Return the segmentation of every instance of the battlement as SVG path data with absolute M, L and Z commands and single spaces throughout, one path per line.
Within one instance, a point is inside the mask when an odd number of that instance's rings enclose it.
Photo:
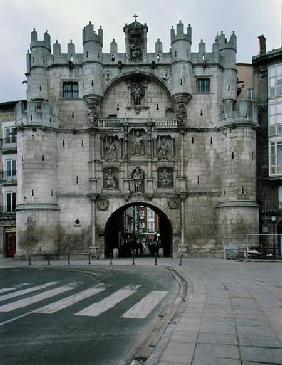
M 184 32 L 184 25 L 180 20 L 176 28 L 176 32 L 175 34 L 175 30 L 172 26 L 170 33 L 171 39 L 171 43 L 172 45 L 175 41 L 182 40 L 188 41 L 191 45 L 192 43 L 192 28 L 189 23 L 187 29 L 187 33 Z
M 44 34 L 44 36 L 43 40 L 39 41 L 37 32 L 34 28 L 33 31 L 31 33 L 31 38 L 30 49 L 32 50 L 33 48 L 40 47 L 47 48 L 51 53 L 51 38 L 47 30 L 46 31 Z
M 228 41 L 223 32 L 222 30 L 219 36 L 218 34 L 215 40 L 219 47 L 219 50 L 230 49 L 234 50 L 236 53 L 237 49 L 237 38 L 234 31 L 232 33 L 230 37 L 229 41 Z
M 95 42 L 100 43 L 101 46 L 103 46 L 103 29 L 100 27 L 98 30 L 98 35 L 94 30 L 94 25 L 89 20 L 89 24 L 83 28 L 83 45 L 88 42 Z

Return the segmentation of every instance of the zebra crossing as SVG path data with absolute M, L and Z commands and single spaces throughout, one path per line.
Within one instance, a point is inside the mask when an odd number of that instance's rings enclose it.
M 29 283 L 25 283 L 19 284 L 13 287 L 4 288 L 0 288 L 0 326 L 17 320 L 33 314 L 53 314 L 71 307 L 79 302 L 83 308 L 78 311 L 76 309 L 72 314 L 76 316 L 97 317 L 109 311 L 121 303 L 126 303 L 127 298 L 131 298 L 136 294 L 140 297 L 139 291 L 143 287 L 140 285 L 127 285 L 117 289 L 109 293 L 105 284 L 101 283 L 91 287 L 80 289 L 80 284 L 75 282 L 61 285 L 58 281 L 54 281 L 38 285 L 33 285 Z M 131 299 L 131 305 L 121 316 L 121 318 L 128 319 L 144 319 L 157 307 L 167 294 L 167 291 L 153 290 L 144 294 L 142 290 L 142 298 L 136 301 L 133 307 Z M 1 314 L 11 314 L 16 316 L 7 319 L 1 322 Z M 17 310 L 27 310 L 27 312 L 17 315 Z M 100 295 L 98 300 L 94 297 L 99 294 L 106 294 L 103 298 Z M 49 300 L 49 303 L 42 306 L 40 302 Z M 36 305 L 37 308 L 30 310 L 31 305 Z M 87 305 L 83 302 L 88 299 Z M 89 298 L 92 302 L 89 306 Z M 60 295 L 60 299 L 55 298 Z

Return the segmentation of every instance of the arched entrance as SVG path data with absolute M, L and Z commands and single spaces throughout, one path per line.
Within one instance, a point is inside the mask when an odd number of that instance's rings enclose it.
M 108 220 L 105 227 L 105 257 L 110 257 L 114 250 L 118 253 L 119 257 L 131 257 L 133 250 L 136 256 L 153 256 L 157 253 L 166 257 L 172 257 L 172 225 L 165 213 L 158 208 L 150 204 L 141 202 L 135 202 L 123 206 L 115 211 Z

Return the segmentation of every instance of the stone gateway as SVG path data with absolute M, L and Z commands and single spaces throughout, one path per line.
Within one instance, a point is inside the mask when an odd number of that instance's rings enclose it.
M 27 54 L 27 110 L 20 102 L 17 106 L 17 149 L 18 182 L 16 224 L 17 228 L 17 255 L 24 255 L 29 249 L 34 253 L 64 254 L 69 250 L 76 252 L 93 252 L 100 257 L 109 256 L 109 240 L 119 212 L 133 205 L 150 207 L 160 215 L 160 225 L 166 245 L 164 252 L 166 256 L 202 254 L 216 255 L 222 253 L 222 242 L 243 245 L 248 233 L 258 233 L 258 207 L 256 203 L 256 116 L 253 101 L 237 100 L 236 37 L 234 32 L 228 40 L 222 32 L 215 39 L 211 52 L 207 52 L 205 43 L 201 41 L 197 52 L 191 52 L 192 28 L 179 22 L 170 32 L 172 49 L 164 53 L 161 41 L 157 40 L 153 54 L 147 51 L 148 25 L 139 23 L 135 18 L 134 22 L 125 25 L 125 53 L 119 53 L 115 39 L 110 43 L 110 53 L 103 53 L 103 31 L 101 26 L 96 32 L 91 21 L 83 30 L 83 53 L 77 53 L 72 42 L 68 43 L 68 53 L 63 53 L 57 40 L 51 48 L 51 36 L 46 32 L 40 41 L 35 29 L 31 32 L 30 50 Z

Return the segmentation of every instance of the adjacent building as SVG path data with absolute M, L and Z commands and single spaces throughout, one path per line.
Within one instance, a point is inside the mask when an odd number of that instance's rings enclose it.
M 272 234 L 282 234 L 282 129 L 282 48 L 275 49 L 266 53 L 266 40 L 263 35 L 259 37 L 260 45 L 260 55 L 253 57 L 254 77 L 254 90 L 255 98 L 258 110 L 258 119 L 259 125 L 257 133 L 257 149 L 258 153 L 257 164 L 257 182 L 258 202 L 260 206 L 260 228 L 261 238 L 265 240 L 264 244 L 273 255 L 278 256 L 282 256 L 282 243 L 279 235 L 278 239 Z
M 16 141 L 17 143 L 15 110 L 16 104 L 20 101 L 12 101 L 10 102 L 0 103 L 0 127 L 1 139 L 0 162 L 1 179 L 0 192 L 0 242 L 1 242 L 0 249 L 1 254 L 5 257 L 14 257 L 16 253 L 16 207 L 17 201 L 16 197 L 17 183 L 16 170 L 17 148 Z

